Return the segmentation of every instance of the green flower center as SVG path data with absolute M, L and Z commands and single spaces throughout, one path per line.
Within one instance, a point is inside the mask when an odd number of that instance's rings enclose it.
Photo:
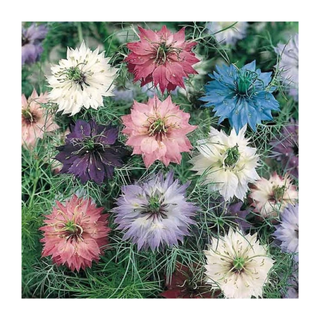
M 235 165 L 238 161 L 240 157 L 240 154 L 238 148 L 239 148 L 237 143 L 236 146 L 235 146 L 231 148 L 227 149 L 226 153 L 227 155 L 224 161 L 225 166 L 231 167 L 235 166 Z
M 96 147 L 96 146 L 95 142 L 93 138 L 89 138 L 85 140 L 84 141 L 84 148 L 89 151 L 93 151 Z
M 157 64 L 164 64 L 166 62 L 167 58 L 167 53 L 170 52 L 170 47 L 166 45 L 166 42 L 161 42 L 157 50 L 156 56 L 155 60 Z
M 239 75 L 237 83 L 237 90 L 238 94 L 243 95 L 249 95 L 253 89 L 254 87 L 253 85 L 255 81 L 256 81 L 258 77 L 256 73 L 248 70 L 240 70 L 239 73 Z
M 236 257 L 233 261 L 233 267 L 236 273 L 237 272 L 241 272 L 243 270 L 245 263 L 245 259 L 241 257 Z
M 70 220 L 66 222 L 63 229 L 66 233 L 67 240 L 71 238 L 71 239 L 75 239 L 78 240 L 82 238 L 83 229 L 73 221 L 71 220 Z
M 37 121 L 37 117 L 31 112 L 29 108 L 25 109 L 22 110 L 22 115 L 24 119 L 27 124 L 30 124 Z
M 67 221 L 65 225 L 65 231 L 69 232 L 73 234 L 76 233 L 77 229 L 77 226 L 73 221 L 69 220 L 71 221 Z
M 274 187 L 273 190 L 272 194 L 269 198 L 269 200 L 276 202 L 276 203 L 282 201 L 284 195 L 285 189 L 285 185 L 281 187 Z
M 88 86 L 90 85 L 86 82 L 86 77 L 85 73 L 82 72 L 78 66 L 74 67 L 72 67 L 68 69 L 65 71 L 66 77 L 67 79 L 72 81 L 75 83 L 80 85 L 82 92 L 83 90 L 83 84 L 84 84 Z
M 159 118 L 160 119 L 156 119 L 149 127 L 149 131 L 148 129 L 149 136 L 160 135 L 160 136 L 164 133 L 166 133 L 167 129 L 166 125 L 164 120 Z
M 160 199 L 159 195 L 155 194 L 148 198 L 148 204 L 143 206 L 143 208 L 144 210 L 140 213 L 148 215 L 148 217 L 147 219 L 151 218 L 153 219 L 157 218 L 166 219 L 167 217 L 167 213 L 166 209 L 167 205 L 163 205 L 161 200 Z
M 159 197 L 157 196 L 153 196 L 149 198 L 149 202 L 148 207 L 150 211 L 150 212 L 154 213 L 158 213 L 161 207 L 160 200 L 159 202 Z

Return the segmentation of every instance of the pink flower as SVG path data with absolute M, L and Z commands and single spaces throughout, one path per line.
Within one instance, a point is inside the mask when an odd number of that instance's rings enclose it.
M 130 114 L 121 117 L 125 126 L 122 132 L 129 136 L 126 144 L 133 147 L 133 154 L 142 154 L 145 165 L 149 167 L 154 161 L 159 160 L 163 162 L 166 166 L 171 162 L 180 164 L 181 160 L 181 152 L 189 152 L 192 147 L 190 142 L 185 135 L 198 127 L 188 123 L 191 114 L 181 111 L 177 105 L 173 103 L 170 96 L 162 102 L 156 96 L 148 100 L 147 104 L 139 103 L 135 101 Z
M 27 100 L 25 96 L 26 95 L 22 95 L 22 144 L 24 147 L 31 148 L 35 145 L 37 138 L 42 139 L 45 131 L 47 132 L 54 131 L 60 127 L 55 123 L 54 123 L 51 115 L 46 113 L 45 110 L 41 107 L 40 103 L 47 103 L 48 101 L 47 93 L 42 94 L 42 92 L 39 97 L 35 89 L 32 94 Z
M 54 263 L 58 265 L 64 264 L 73 271 L 76 269 L 78 271 L 87 267 L 91 267 L 92 261 L 98 261 L 100 256 L 104 250 L 103 246 L 108 244 L 107 236 L 111 229 L 107 227 L 107 214 L 101 215 L 103 208 L 98 208 L 92 203 L 90 199 L 78 198 L 75 194 L 71 199 L 66 201 L 65 206 L 57 201 L 57 207 L 54 207 L 52 213 L 45 217 L 48 219 L 44 221 L 46 225 L 40 228 L 44 233 L 44 238 L 39 240 L 45 244 L 42 253 L 42 257 L 51 255 Z
M 148 30 L 138 27 L 140 32 L 140 41 L 127 44 L 127 47 L 132 51 L 125 60 L 128 64 L 128 70 L 135 75 L 134 81 L 141 80 L 141 86 L 142 86 L 152 81 L 156 87 L 158 84 L 163 94 L 166 88 L 170 91 L 174 90 L 177 86 L 185 88 L 183 78 L 188 76 L 188 74 L 198 74 L 191 66 L 199 61 L 191 50 L 197 43 L 195 42 L 185 41 L 185 27 L 173 34 L 164 25 L 160 31 L 156 31 Z
M 293 185 L 291 179 L 287 173 L 284 177 L 279 176 L 275 171 L 269 179 L 262 178 L 256 182 L 251 188 L 251 193 L 250 191 L 249 197 L 252 201 L 252 206 L 255 207 L 254 212 L 259 213 L 262 217 L 267 218 L 279 217 L 279 216 L 288 205 L 295 205 L 298 199 L 298 194 L 297 187 Z

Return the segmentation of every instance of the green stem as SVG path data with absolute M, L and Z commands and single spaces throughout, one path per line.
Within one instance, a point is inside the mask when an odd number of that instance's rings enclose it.
M 83 41 L 83 34 L 82 29 L 81 22 L 78 22 L 77 24 L 78 32 L 79 42 L 82 43 Z

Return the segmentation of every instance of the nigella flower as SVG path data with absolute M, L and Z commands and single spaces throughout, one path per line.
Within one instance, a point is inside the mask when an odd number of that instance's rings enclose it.
M 199 61 L 191 50 L 197 43 L 190 41 L 185 41 L 185 28 L 180 29 L 177 33 L 171 33 L 164 25 L 160 31 L 156 31 L 148 30 L 138 27 L 140 32 L 140 41 L 126 44 L 128 48 L 131 52 L 125 60 L 128 64 L 128 71 L 135 75 L 134 81 L 141 80 L 141 86 L 151 82 L 156 86 L 159 84 L 160 89 L 163 93 L 167 88 L 167 91 L 172 91 L 178 86 L 184 88 L 184 78 L 191 74 L 197 73 L 191 66 Z
M 246 35 L 246 31 L 248 26 L 248 22 L 231 22 L 224 21 L 220 22 L 209 22 L 206 24 L 206 28 L 209 33 L 214 35 L 217 41 L 229 45 L 234 45 L 238 40 L 243 39 Z
M 109 63 L 110 58 L 106 58 L 103 51 L 99 54 L 99 48 L 92 52 L 82 41 L 80 48 L 72 49 L 68 48 L 67 53 L 67 59 L 60 60 L 58 65 L 51 67 L 52 75 L 48 77 L 48 81 L 49 85 L 52 89 L 49 95 L 51 101 L 57 103 L 59 107 L 58 111 L 63 111 L 63 114 L 69 114 L 73 115 L 79 112 L 82 107 L 96 109 L 103 105 L 103 96 L 113 96 L 111 92 L 114 87 L 113 82 L 116 76 L 117 69 L 111 66 Z
M 39 60 L 39 58 L 43 50 L 41 43 L 45 37 L 48 31 L 47 27 L 44 25 L 37 25 L 33 23 L 30 27 L 26 28 L 22 28 L 22 52 L 21 50 L 22 56 L 22 65 L 26 64 L 30 64 L 34 63 Z
M 281 220 L 280 224 L 275 226 L 276 230 L 274 233 L 275 238 L 281 242 L 280 246 L 283 252 L 291 253 L 295 254 L 294 258 L 296 262 L 298 261 L 299 241 L 299 218 L 298 216 L 299 206 L 297 203 L 295 206 L 289 205 L 284 210 L 281 216 Z
M 276 160 L 281 161 L 282 167 L 284 171 L 289 173 L 293 175 L 294 177 L 298 178 L 299 159 L 298 156 L 299 152 L 298 129 L 298 122 L 292 119 L 291 119 L 290 123 L 286 125 L 282 128 L 280 136 L 278 136 L 270 142 L 271 146 L 273 147 L 272 151 L 272 155 Z
M 254 211 L 258 213 L 263 217 L 278 217 L 282 212 L 289 204 L 294 205 L 298 199 L 298 194 L 296 186 L 292 184 L 289 175 L 287 174 L 283 177 L 279 176 L 275 171 L 272 176 L 268 179 L 262 178 L 254 183 L 256 184 L 251 187 L 251 191 L 248 197 L 253 200 L 252 206 L 255 207 Z
M 34 89 L 31 96 L 27 100 L 25 96 L 26 95 L 22 95 L 22 120 L 21 127 L 22 131 L 21 142 L 23 146 L 27 148 L 31 148 L 35 146 L 37 139 L 43 139 L 44 133 L 56 130 L 60 127 L 54 122 L 52 116 L 40 105 L 48 102 L 48 95 L 46 92 L 38 95 L 35 89 Z
M 44 233 L 44 237 L 40 240 L 44 245 L 42 253 L 42 257 L 51 256 L 54 263 L 58 265 L 64 264 L 73 271 L 83 269 L 92 265 L 92 261 L 98 262 L 100 256 L 108 243 L 108 233 L 112 230 L 108 227 L 107 214 L 101 214 L 104 208 L 97 208 L 91 199 L 79 198 L 75 195 L 63 204 L 56 200 L 56 207 L 54 207 L 52 213 L 46 216 L 46 220 L 44 220 L 45 226 L 40 228 Z
M 159 295 L 165 298 L 212 298 L 211 288 L 194 277 L 194 273 L 189 267 L 177 262 L 175 270 L 171 277 L 166 277 L 166 290 Z M 213 296 L 216 296 L 221 292 L 218 290 Z
M 133 154 L 142 154 L 145 165 L 149 167 L 154 161 L 159 160 L 163 162 L 167 167 L 170 162 L 180 163 L 182 158 L 181 152 L 189 152 L 192 147 L 190 142 L 185 135 L 193 131 L 197 126 L 190 125 L 188 121 L 191 115 L 180 110 L 179 106 L 173 103 L 169 95 L 166 100 L 160 101 L 156 95 L 155 97 L 148 100 L 147 104 L 139 103 L 135 101 L 130 114 L 121 117 L 125 126 L 122 132 L 129 136 L 126 144 L 133 147 Z
M 114 167 L 119 167 L 123 164 L 121 158 L 124 154 L 124 148 L 116 143 L 118 135 L 118 129 L 109 125 L 107 126 L 97 124 L 93 119 L 88 122 L 81 120 L 77 120 L 74 126 L 71 127 L 71 132 L 66 137 L 66 144 L 57 148 L 60 151 L 55 158 L 63 164 L 63 166 L 60 173 L 66 173 L 73 174 L 80 179 L 82 183 L 84 183 L 90 180 L 100 184 L 107 178 L 112 178 L 114 170 Z
M 193 166 L 192 170 L 197 171 L 196 175 L 203 175 L 205 178 L 205 183 L 210 183 L 209 188 L 212 191 L 218 191 L 223 196 L 225 200 L 229 200 L 234 196 L 241 200 L 243 200 L 248 190 L 248 183 L 253 182 L 260 178 L 256 171 L 258 164 L 259 157 L 256 153 L 256 149 L 248 146 L 249 139 L 245 139 L 246 126 L 244 126 L 237 135 L 233 128 L 230 135 L 226 135 L 223 131 L 219 131 L 211 127 L 209 138 L 205 140 L 199 140 L 197 149 L 200 153 L 191 159 Z
M 219 117 L 219 123 L 227 118 L 234 129 L 238 132 L 244 125 L 248 124 L 255 132 L 257 123 L 258 125 L 263 120 L 272 120 L 271 110 L 279 111 L 279 104 L 272 94 L 276 87 L 270 86 L 271 76 L 271 72 L 261 72 L 261 70 L 256 68 L 256 62 L 254 61 L 238 69 L 235 65 L 225 66 L 227 65 L 216 66 L 217 72 L 213 72 L 210 76 L 213 80 L 208 83 L 205 87 L 206 95 L 199 100 L 207 102 L 204 106 L 209 107 L 213 106 L 215 115 Z
M 280 77 L 284 84 L 288 87 L 289 93 L 295 100 L 298 100 L 298 95 L 299 73 L 299 43 L 298 34 L 295 34 L 289 41 L 287 44 L 283 44 L 279 43 L 275 49 L 275 50 L 279 57 L 279 64 L 278 66 L 280 70 Z
M 122 187 L 122 194 L 117 200 L 117 207 L 112 210 L 116 214 L 115 223 L 120 224 L 116 229 L 124 231 L 124 240 L 129 239 L 138 246 L 138 250 L 149 247 L 153 250 L 166 245 L 170 246 L 177 245 L 179 241 L 183 242 L 183 237 L 189 234 L 189 225 L 196 222 L 191 219 L 195 214 L 198 208 L 192 203 L 187 201 L 185 192 L 190 183 L 180 185 L 179 180 L 174 180 L 172 171 L 164 178 L 161 172 L 152 176 L 148 180 Z
M 244 235 L 238 230 L 234 230 L 230 228 L 228 234 L 218 239 L 213 237 L 211 243 L 208 247 L 208 250 L 204 250 L 207 261 L 206 268 L 206 274 L 208 278 L 207 283 L 211 284 L 213 288 L 220 287 L 226 298 L 241 298 L 262 297 L 263 286 L 268 282 L 268 274 L 274 262 L 267 252 L 267 247 L 260 244 L 257 238 L 257 233 Z

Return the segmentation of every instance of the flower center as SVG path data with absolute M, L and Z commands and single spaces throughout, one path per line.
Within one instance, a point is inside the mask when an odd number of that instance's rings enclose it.
M 29 125 L 37 121 L 37 116 L 32 113 L 28 107 L 27 109 L 23 109 L 22 112 L 22 116 L 26 124 L 27 123 Z
M 64 231 L 65 231 L 67 236 L 67 240 L 70 239 L 74 239 L 79 240 L 77 239 L 82 238 L 82 235 L 83 231 L 82 227 L 81 227 L 72 221 L 70 220 L 66 222 L 64 226 Z
M 148 198 L 148 205 L 144 206 L 144 210 L 140 213 L 149 215 L 148 219 L 152 218 L 153 220 L 156 218 L 166 219 L 167 218 L 166 209 L 167 206 L 162 204 L 162 199 L 161 201 L 159 195 L 158 195 L 155 194 Z
M 225 166 L 230 167 L 234 167 L 238 161 L 240 157 L 240 154 L 238 149 L 238 145 L 237 143 L 234 147 L 227 149 L 226 153 L 226 157 L 224 160 L 224 162 Z
M 248 70 L 240 70 L 239 72 L 239 76 L 237 82 L 237 93 L 242 96 L 246 96 L 251 94 L 254 88 L 254 83 L 257 79 L 258 77 L 256 73 Z
M 280 201 L 282 201 L 284 195 L 285 189 L 285 185 L 281 187 L 274 187 L 272 191 L 272 193 L 269 198 L 270 201 L 274 201 L 276 203 Z
M 244 267 L 245 263 L 245 259 L 241 257 L 236 257 L 233 261 L 233 271 L 239 273 L 241 273 Z
M 159 45 L 158 50 L 157 48 L 156 56 L 155 60 L 156 64 L 160 65 L 165 63 L 167 59 L 167 55 L 170 51 L 170 47 L 166 45 L 166 42 L 161 42 Z
M 22 46 L 23 46 L 29 43 L 30 42 L 28 38 L 23 35 L 22 36 Z
M 150 124 L 148 131 L 148 135 L 150 136 L 154 136 L 156 140 L 162 141 L 163 136 L 167 133 L 168 129 L 166 125 L 164 120 L 160 118 L 159 118 Z
M 84 73 L 80 70 L 78 66 L 74 67 L 72 67 L 66 70 L 66 75 L 67 79 L 72 81 L 75 83 L 80 85 L 82 92 L 83 90 L 83 84 L 89 85 L 90 84 L 86 83 L 86 77 Z
M 88 151 L 93 151 L 96 147 L 95 143 L 93 138 L 88 138 L 84 140 L 84 148 Z

